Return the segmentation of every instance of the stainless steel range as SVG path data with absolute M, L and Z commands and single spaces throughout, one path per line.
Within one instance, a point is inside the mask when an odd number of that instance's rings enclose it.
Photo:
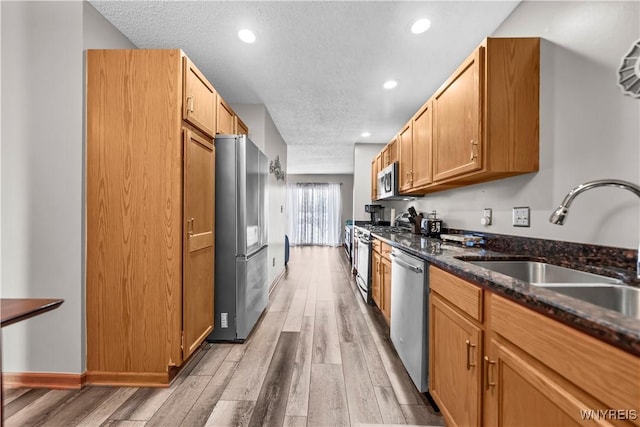
M 371 303 L 371 246 L 371 232 L 388 232 L 393 233 L 406 232 L 407 228 L 395 226 L 365 224 L 354 227 L 353 245 L 355 250 L 353 263 L 356 271 L 356 281 L 360 292 L 367 303 Z

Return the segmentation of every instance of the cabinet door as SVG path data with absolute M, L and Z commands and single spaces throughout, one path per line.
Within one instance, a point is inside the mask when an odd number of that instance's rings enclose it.
M 398 172 L 399 188 L 400 193 L 408 191 L 412 188 L 413 159 L 412 157 L 413 151 L 412 144 L 413 146 L 412 125 L 410 121 L 401 131 L 398 137 L 399 151 L 399 168 Z
M 216 133 L 226 135 L 235 133 L 235 114 L 231 108 L 224 100 L 219 94 L 217 97 L 217 122 Z
M 463 63 L 433 99 L 434 117 L 433 148 L 433 179 L 437 181 L 462 175 L 480 169 L 482 164 L 482 140 L 481 136 L 482 104 L 482 64 L 484 51 L 481 46 Z
M 481 371 L 480 363 L 482 332 L 480 328 L 465 318 L 440 298 L 436 292 L 430 292 L 430 315 L 429 358 L 430 368 L 429 385 L 431 394 L 440 407 L 448 426 L 479 426 L 481 421 L 480 413 L 481 407 L 481 395 L 480 391 Z
M 606 409 L 607 405 L 597 402 L 591 397 L 567 384 L 553 372 L 530 358 L 522 351 L 508 343 L 492 339 L 490 344 L 492 356 L 483 360 L 485 375 L 485 389 L 486 425 L 507 426 L 576 426 L 585 425 L 584 410 Z M 599 419 L 598 425 L 613 425 L 603 417 Z
M 391 309 L 391 263 L 388 257 L 381 257 L 381 266 L 382 270 L 381 274 L 382 290 L 382 305 L 381 310 L 388 323 L 390 323 L 391 317 L 390 311 Z
M 183 306 L 183 356 L 185 360 L 207 336 L 213 328 L 214 286 L 214 187 L 214 145 L 194 132 L 184 129 L 184 217 Z
M 380 272 L 382 267 L 381 262 L 381 256 L 378 252 L 372 251 L 372 270 L 371 274 L 372 286 L 372 298 L 375 304 L 381 309 L 382 303 L 382 284 Z
M 412 186 L 415 188 L 424 187 L 432 182 L 432 111 L 431 102 L 428 102 L 417 114 L 413 120 L 413 137 L 412 152 L 413 174 L 413 181 Z
M 391 164 L 398 161 L 397 146 L 397 138 L 395 138 L 388 144 L 389 156 L 389 164 Z
M 378 199 L 377 190 L 377 177 L 378 171 L 377 162 L 377 158 L 372 159 L 371 168 L 371 200 L 374 201 Z
M 216 96 L 214 88 L 192 62 L 187 57 L 183 57 L 183 119 L 187 121 L 209 136 L 213 136 L 214 132 L 215 122 L 214 111 Z
M 237 116 L 234 117 L 235 121 L 235 133 L 237 134 L 248 135 L 248 128 L 241 119 Z

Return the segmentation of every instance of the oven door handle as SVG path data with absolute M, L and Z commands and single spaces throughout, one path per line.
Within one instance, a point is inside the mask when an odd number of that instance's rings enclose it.
M 390 254 L 391 257 L 393 261 L 392 262 L 415 273 L 423 273 L 423 269 L 419 267 L 409 264 L 403 261 L 397 256 L 393 254 Z

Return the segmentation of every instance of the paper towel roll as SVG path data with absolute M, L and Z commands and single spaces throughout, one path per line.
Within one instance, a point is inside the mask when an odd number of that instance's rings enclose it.
M 390 224 L 391 226 L 395 226 L 396 218 L 396 212 L 395 208 L 391 208 L 391 213 Z

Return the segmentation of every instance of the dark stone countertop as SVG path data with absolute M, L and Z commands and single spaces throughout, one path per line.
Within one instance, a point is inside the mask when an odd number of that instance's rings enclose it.
M 373 236 L 391 245 L 423 259 L 432 265 L 439 267 L 473 283 L 568 325 L 635 355 L 640 357 L 640 320 L 632 317 L 623 315 L 559 293 L 549 289 L 529 284 L 523 281 L 473 265 L 456 257 L 463 257 L 468 259 L 487 260 L 530 258 L 527 254 L 517 255 L 509 255 L 480 248 L 471 248 L 445 243 L 439 240 L 405 232 L 396 233 L 384 232 L 372 232 Z

